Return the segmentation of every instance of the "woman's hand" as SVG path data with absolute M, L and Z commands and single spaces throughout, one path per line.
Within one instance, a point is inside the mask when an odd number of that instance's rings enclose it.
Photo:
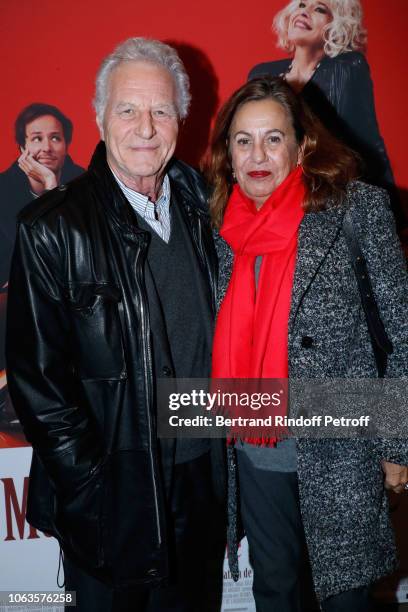
M 405 485 L 408 481 L 408 467 L 384 461 L 383 460 L 382 466 L 385 476 L 384 485 L 386 489 L 391 490 L 396 493 L 402 493 L 405 489 Z
M 44 191 L 52 189 L 57 186 L 57 179 L 53 171 L 37 161 L 30 152 L 26 148 L 22 153 L 18 160 L 19 167 L 27 176 L 29 178 L 32 189 L 37 195 L 41 195 Z

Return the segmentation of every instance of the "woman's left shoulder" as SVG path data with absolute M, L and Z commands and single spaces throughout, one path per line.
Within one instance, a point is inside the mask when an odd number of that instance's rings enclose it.
M 346 195 L 345 208 L 349 209 L 356 223 L 360 223 L 366 228 L 370 225 L 378 225 L 379 220 L 393 220 L 388 192 L 383 188 L 371 185 L 361 181 L 353 181 L 348 185 Z
M 373 206 L 375 204 L 383 204 L 389 209 L 389 196 L 387 190 L 383 188 L 369 184 L 360 180 L 356 180 L 349 183 L 347 187 L 346 194 L 347 202 L 349 206 L 356 205 L 364 206 L 365 205 Z

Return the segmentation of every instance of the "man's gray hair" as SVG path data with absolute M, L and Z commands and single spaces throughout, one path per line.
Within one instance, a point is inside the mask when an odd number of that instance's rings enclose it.
M 166 68 L 174 80 L 176 91 L 176 101 L 179 118 L 183 119 L 187 116 L 191 98 L 189 87 L 189 79 L 182 61 L 174 48 L 157 40 L 140 37 L 130 38 L 118 45 L 114 51 L 104 59 L 97 74 L 95 95 L 93 103 L 98 120 L 102 124 L 108 96 L 108 84 L 111 72 L 123 62 L 132 61 L 146 61 Z

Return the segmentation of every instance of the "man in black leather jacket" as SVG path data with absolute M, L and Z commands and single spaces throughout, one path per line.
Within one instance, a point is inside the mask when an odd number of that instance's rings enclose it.
M 216 268 L 216 259 L 206 207 L 206 188 L 198 172 L 173 158 L 179 120 L 185 117 L 189 105 L 188 77 L 174 49 L 157 41 L 135 38 L 122 43 L 104 62 L 98 74 L 95 105 L 102 141 L 97 147 L 87 173 L 67 185 L 50 192 L 26 208 L 21 215 L 10 281 L 7 348 L 9 385 L 12 399 L 33 450 L 27 517 L 32 525 L 57 537 L 64 552 L 66 589 L 77 591 L 77 609 L 97 612 L 131 610 L 200 610 L 210 523 L 215 524 L 214 480 L 211 476 L 211 461 L 221 447 L 210 446 L 209 440 L 161 441 L 157 439 L 155 394 L 157 377 L 209 377 Z M 221 463 L 212 470 L 220 478 Z

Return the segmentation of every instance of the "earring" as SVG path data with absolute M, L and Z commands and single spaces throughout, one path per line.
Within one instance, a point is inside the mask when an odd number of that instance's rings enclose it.
M 236 182 L 236 174 L 234 170 L 232 170 L 232 177 L 234 182 Z

